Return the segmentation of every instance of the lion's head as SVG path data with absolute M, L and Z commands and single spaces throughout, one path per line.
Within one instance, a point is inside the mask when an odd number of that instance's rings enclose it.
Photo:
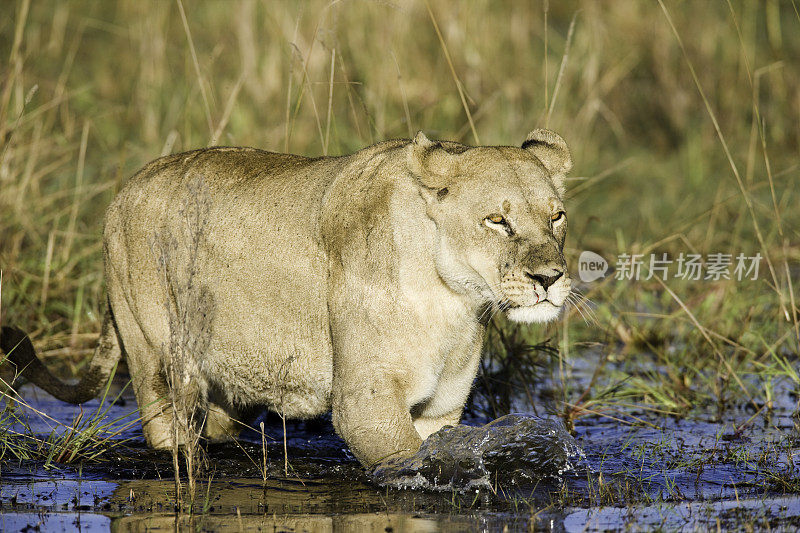
M 551 131 L 539 129 L 530 133 L 521 147 L 471 147 L 449 142 L 433 142 L 420 132 L 408 147 L 408 161 L 427 203 L 427 215 L 435 222 L 437 236 L 436 267 L 441 278 L 454 290 L 468 295 L 480 304 L 504 310 L 509 319 L 521 322 L 548 322 L 558 317 L 570 293 L 571 283 L 563 253 L 567 227 L 567 218 L 562 198 L 564 177 L 573 164 L 564 139 Z

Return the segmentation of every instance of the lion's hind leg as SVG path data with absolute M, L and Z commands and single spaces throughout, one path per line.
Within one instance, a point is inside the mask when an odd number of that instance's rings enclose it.
M 114 308 L 114 316 L 130 374 L 132 386 L 136 399 L 145 440 L 150 447 L 157 449 L 172 449 L 177 435 L 177 445 L 183 445 L 186 441 L 186 433 L 177 429 L 174 423 L 176 417 L 173 411 L 172 398 L 167 380 L 166 358 L 161 349 L 154 347 L 148 340 L 127 304 L 124 300 L 118 301 Z
M 206 412 L 205 420 L 202 433 L 203 437 L 213 442 L 222 442 L 237 438 L 244 425 L 236 419 L 236 414 L 213 402 L 208 402 Z

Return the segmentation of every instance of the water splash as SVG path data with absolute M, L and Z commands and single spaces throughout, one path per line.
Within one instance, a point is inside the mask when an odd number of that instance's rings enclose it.
M 527 485 L 543 481 L 560 482 L 565 473 L 576 470 L 584 462 L 585 454 L 560 421 L 511 413 L 481 427 L 457 426 L 443 428 L 426 439 L 417 453 L 409 458 L 384 461 L 373 470 L 373 478 L 379 485 L 403 488 L 467 491 L 492 487 L 493 483 Z

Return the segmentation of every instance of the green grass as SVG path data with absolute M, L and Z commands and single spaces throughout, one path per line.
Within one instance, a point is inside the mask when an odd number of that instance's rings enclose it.
M 46 469 L 64 465 L 98 461 L 111 450 L 125 445 L 126 439 L 120 438 L 123 432 L 132 425 L 139 423 L 139 418 L 130 413 L 113 419 L 108 413 L 122 395 L 127 385 L 114 397 L 109 396 L 110 387 L 116 371 L 115 367 L 102 394 L 99 404 L 95 410 L 85 413 L 82 408 L 71 424 L 67 424 L 34 407 L 12 389 L 13 384 L 0 380 L 0 399 L 2 406 L 0 413 L 0 461 L 34 461 Z M 37 417 L 52 429 L 46 436 L 35 432 L 31 427 L 31 417 Z
M 758 281 L 619 281 L 610 278 L 582 287 L 595 306 L 587 324 L 575 309 L 560 324 L 517 329 L 498 321 L 508 345 L 495 334 L 486 350 L 503 355 L 512 347 L 562 385 L 554 400 L 566 422 L 588 414 L 621 415 L 632 404 L 683 415 L 697 408 L 721 413 L 732 405 L 771 405 L 774 379 L 797 380 L 800 219 L 798 189 L 800 125 L 800 17 L 794 2 L 640 3 L 553 2 L 549 4 L 477 1 L 293 3 L 208 2 L 184 6 L 171 2 L 17 2 L 0 22 L 0 69 L 0 268 L 2 275 L 1 320 L 28 330 L 40 352 L 68 349 L 66 359 L 78 373 L 80 358 L 99 332 L 104 302 L 100 230 L 103 210 L 124 181 L 138 168 L 159 155 L 213 144 L 244 145 L 311 155 L 346 153 L 379 140 L 409 136 L 421 128 L 431 137 L 489 144 L 519 144 L 534 127 L 551 127 L 568 139 L 576 164 L 568 185 L 570 232 L 566 246 L 573 272 L 581 250 L 596 250 L 613 264 L 620 253 L 762 254 Z M 596 378 L 587 387 L 570 381 L 570 364 L 589 351 L 597 356 Z M 559 352 L 555 359 L 525 348 L 546 341 Z

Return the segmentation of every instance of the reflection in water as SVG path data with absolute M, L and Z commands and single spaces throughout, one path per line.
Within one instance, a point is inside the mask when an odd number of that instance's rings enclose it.
M 290 531 L 315 533 L 319 532 L 340 531 L 405 531 L 423 532 L 439 530 L 438 521 L 409 515 L 378 513 L 380 514 L 357 514 L 334 516 L 315 515 L 311 514 L 286 516 L 268 515 L 208 515 L 182 516 L 177 518 L 173 515 L 127 516 L 114 520 L 111 525 L 112 531 L 123 532 L 185 530 L 190 531 Z

